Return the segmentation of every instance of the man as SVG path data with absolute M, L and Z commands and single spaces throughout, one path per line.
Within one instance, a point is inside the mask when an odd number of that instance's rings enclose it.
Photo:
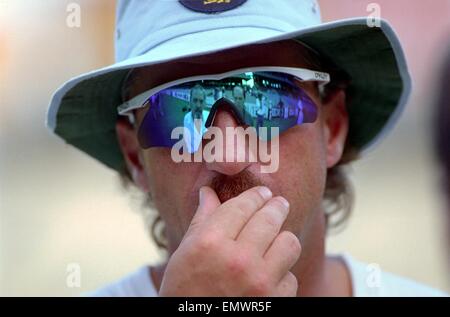
M 247 116 L 246 115 L 246 109 L 247 111 L 245 104 L 245 94 L 244 89 L 240 86 L 237 86 L 233 87 L 232 95 L 234 103 L 238 106 L 243 109 L 242 114 L 243 117 Z
M 347 256 L 329 257 L 325 255 L 324 238 L 328 226 L 341 223 L 347 217 L 351 199 L 346 179 L 339 166 L 359 156 L 382 135 L 397 118 L 409 95 L 410 79 L 398 40 L 387 23 L 381 20 L 381 28 L 369 28 L 363 18 L 321 25 L 316 1 L 266 0 L 240 0 L 225 2 L 183 1 L 121 1 L 118 8 L 117 64 L 72 80 L 56 93 L 49 109 L 48 126 L 71 143 L 112 168 L 126 175 L 144 192 L 148 194 L 164 225 L 163 236 L 155 235 L 168 252 L 167 262 L 158 267 L 145 267 L 93 294 L 111 296 L 336 296 L 431 296 L 443 293 L 391 274 L 378 272 L 379 283 L 368 283 L 367 266 Z M 207 82 L 217 88 L 226 85 L 228 78 L 252 78 L 245 82 L 247 91 L 259 84 L 264 98 L 268 87 L 273 87 L 296 112 L 286 118 L 261 122 L 264 127 L 276 125 L 279 130 L 279 167 L 274 173 L 261 173 L 261 162 L 239 161 L 234 159 L 239 151 L 253 151 L 246 144 L 228 146 L 225 142 L 219 152 L 231 155 L 231 159 L 196 162 L 173 162 L 171 148 L 166 145 L 171 136 L 160 132 L 178 125 L 177 119 L 149 123 L 146 114 L 151 106 L 147 101 L 168 89 L 182 93 L 185 85 Z M 242 108 L 229 99 L 217 97 L 206 126 L 227 135 L 227 129 L 256 125 L 239 115 Z M 183 104 L 180 100 L 163 106 L 166 119 Z M 163 23 L 157 18 L 170 11 Z M 204 145 L 214 142 L 204 136 Z M 301 99 L 302 112 L 296 107 Z
M 186 114 L 184 118 L 184 126 L 185 130 L 183 135 L 189 153 L 194 153 L 198 148 L 202 139 L 203 134 L 206 132 L 205 124 L 209 114 L 208 110 L 205 110 L 206 104 L 206 93 L 204 88 L 200 85 L 196 85 L 191 89 L 190 94 L 190 105 L 191 111 Z

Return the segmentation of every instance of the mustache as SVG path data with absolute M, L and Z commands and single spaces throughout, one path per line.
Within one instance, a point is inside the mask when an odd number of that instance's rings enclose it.
M 251 188 L 256 186 L 260 186 L 264 185 L 263 182 L 250 172 L 246 170 L 244 170 L 239 173 L 234 175 L 230 175 L 220 174 L 214 177 L 211 181 L 209 185 L 216 193 L 221 203 L 223 203 L 228 200 Z

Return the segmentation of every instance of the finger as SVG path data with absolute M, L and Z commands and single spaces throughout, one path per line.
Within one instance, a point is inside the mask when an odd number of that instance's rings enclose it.
M 267 251 L 264 256 L 268 269 L 279 280 L 283 278 L 286 274 L 298 260 L 300 256 L 301 252 L 301 245 L 299 239 L 292 232 L 288 231 L 283 231 L 276 237 L 272 244 Z
M 238 242 L 249 247 L 262 257 L 270 246 L 279 233 L 280 230 L 289 212 L 289 203 L 282 197 L 275 197 L 267 202 L 259 211 L 257 211 L 244 227 L 237 237 Z
M 187 231 L 186 236 L 196 230 L 214 211 L 216 209 L 220 206 L 220 201 L 216 194 L 214 190 L 206 186 L 202 186 L 199 191 L 199 205 Z
M 235 239 L 244 226 L 253 215 L 257 211 L 272 197 L 272 192 L 266 187 L 262 186 L 258 186 L 252 188 L 229 200 L 222 204 L 211 216 L 208 220 L 208 222 L 212 222 L 218 231 L 224 236 L 233 239 Z
M 292 272 L 288 271 L 278 284 L 275 289 L 274 294 L 271 296 L 280 297 L 288 297 L 297 296 L 298 286 L 298 281 L 294 274 Z

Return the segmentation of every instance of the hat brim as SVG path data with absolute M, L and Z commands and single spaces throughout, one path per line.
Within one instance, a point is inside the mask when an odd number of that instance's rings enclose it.
M 347 103 L 350 125 L 347 144 L 364 153 L 381 139 L 397 120 L 405 105 L 411 89 L 411 81 L 402 49 L 397 37 L 390 25 L 384 20 L 380 20 L 380 27 L 368 27 L 366 18 L 357 18 L 326 23 L 292 32 L 284 33 L 276 30 L 257 27 L 215 29 L 181 36 L 162 43 L 141 55 L 74 78 L 63 84 L 53 95 L 48 110 L 46 123 L 49 129 L 69 143 L 110 167 L 119 171 L 124 168 L 124 160 L 118 144 L 115 129 L 117 118 L 117 106 L 122 102 L 121 97 L 122 83 L 129 70 L 133 68 L 157 64 L 195 55 L 203 55 L 248 44 L 265 43 L 289 39 L 299 40 L 312 48 L 348 73 L 352 79 L 347 91 Z

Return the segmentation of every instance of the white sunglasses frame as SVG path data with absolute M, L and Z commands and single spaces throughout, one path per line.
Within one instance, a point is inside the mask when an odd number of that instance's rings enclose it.
M 330 82 L 330 76 L 328 73 L 311 70 L 303 68 L 272 66 L 260 66 L 256 67 L 242 68 L 218 74 L 211 74 L 199 75 L 178 79 L 158 86 L 150 89 L 134 97 L 118 106 L 117 109 L 119 115 L 128 116 L 131 122 L 134 122 L 134 117 L 132 111 L 133 110 L 145 107 L 145 102 L 153 95 L 167 88 L 192 81 L 205 80 L 220 80 L 237 74 L 249 72 L 280 72 L 292 75 L 298 78 L 300 81 L 305 82 L 314 81 L 319 82 L 319 90 L 323 90 L 323 87 Z

